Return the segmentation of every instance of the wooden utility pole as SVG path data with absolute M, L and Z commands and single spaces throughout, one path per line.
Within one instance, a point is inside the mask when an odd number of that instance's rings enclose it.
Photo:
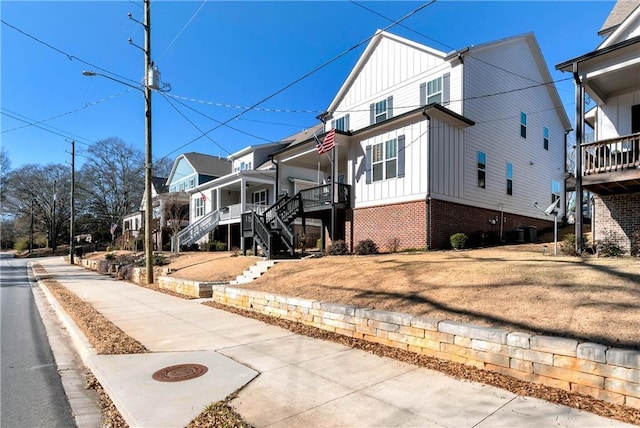
M 153 249 L 154 244 L 153 240 L 152 221 L 153 217 L 152 188 L 152 112 L 150 79 L 153 73 L 151 59 L 151 31 L 150 8 L 150 0 L 144 0 L 144 21 L 143 25 L 145 32 L 145 43 L 144 47 L 145 59 L 145 75 L 144 79 L 145 85 L 144 91 L 145 99 L 145 187 L 145 255 L 146 277 L 147 284 L 154 284 L 153 263 Z
M 71 141 L 71 183 L 70 206 L 70 239 L 69 246 L 70 250 L 69 256 L 70 264 L 73 265 L 74 263 L 75 245 L 75 141 Z

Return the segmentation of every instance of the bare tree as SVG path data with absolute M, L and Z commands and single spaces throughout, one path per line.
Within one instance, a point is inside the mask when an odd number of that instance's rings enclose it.
M 164 204 L 165 212 L 166 226 L 171 236 L 172 251 L 176 252 L 180 249 L 177 246 L 177 236 L 185 221 L 189 219 L 189 196 L 184 192 L 175 192 L 166 195 Z
M 92 220 L 91 230 L 84 230 L 88 233 L 97 233 L 104 238 L 110 235 L 109 230 L 112 224 L 120 225 L 123 216 L 137 210 L 144 192 L 144 156 L 142 152 L 135 149 L 118 138 L 109 138 L 97 142 L 87 150 L 87 159 L 81 168 L 78 175 L 77 191 L 85 205 L 79 209 L 79 217 L 89 216 Z

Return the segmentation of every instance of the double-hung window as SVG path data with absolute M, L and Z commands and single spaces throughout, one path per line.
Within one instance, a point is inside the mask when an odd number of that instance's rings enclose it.
M 548 150 L 549 148 L 549 129 L 546 127 L 544 127 L 543 130 L 543 146 L 544 150 Z
M 376 144 L 372 146 L 372 159 L 373 181 L 380 181 L 386 179 L 397 177 L 398 147 L 396 138 L 385 142 Z
M 523 112 L 521 112 L 520 117 L 520 133 L 521 137 L 526 138 L 526 131 L 527 119 L 527 115 Z
M 512 195 L 513 193 L 513 166 L 511 163 L 507 163 L 506 166 L 506 194 L 508 195 Z
M 204 201 L 202 197 L 198 197 L 194 199 L 195 209 L 195 217 L 200 217 L 204 215 L 205 211 Z
M 349 131 L 349 114 L 346 114 L 346 115 L 336 119 L 332 122 L 331 127 L 339 131 Z
M 486 188 L 486 153 L 479 151 L 477 153 L 477 186 L 480 188 Z
M 387 119 L 388 115 L 388 104 L 387 99 L 385 99 L 375 103 L 375 123 L 379 123 Z
M 427 83 L 427 104 L 437 103 L 442 105 L 442 78 L 440 77 Z

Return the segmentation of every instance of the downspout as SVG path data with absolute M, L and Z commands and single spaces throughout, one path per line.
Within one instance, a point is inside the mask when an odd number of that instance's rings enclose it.
M 431 182 L 430 178 L 431 172 L 430 158 L 431 148 L 431 120 L 430 116 L 426 113 L 426 109 L 423 110 L 423 114 L 427 119 L 427 166 L 427 193 L 425 197 L 425 211 L 426 209 L 425 222 L 426 222 L 425 227 L 426 237 L 425 241 L 426 251 L 430 250 L 432 245 L 431 240 L 431 217 L 430 213 L 431 209 Z
M 567 187 L 567 181 L 571 175 L 566 174 L 569 173 L 567 166 L 567 149 L 568 135 L 570 131 L 566 131 L 564 137 L 564 166 L 565 170 L 564 181 L 564 208 L 563 212 L 564 214 L 562 223 L 564 227 L 567 223 L 568 208 Z
M 583 220 L 582 205 L 583 201 L 582 188 L 582 154 L 581 149 L 583 142 L 584 118 L 584 86 L 578 71 L 578 62 L 573 62 L 573 74 L 576 87 L 575 93 L 576 99 L 576 114 L 575 118 L 576 138 L 576 193 L 575 238 L 575 249 L 577 254 L 582 254 L 583 248 Z
M 270 155 L 270 159 L 272 163 L 273 164 L 274 164 L 276 169 L 275 176 L 275 191 L 274 200 L 277 200 L 279 196 L 279 163 L 274 160 L 273 155 Z

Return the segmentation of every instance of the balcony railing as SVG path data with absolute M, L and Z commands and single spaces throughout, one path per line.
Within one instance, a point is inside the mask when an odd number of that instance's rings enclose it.
M 640 133 L 630 135 L 581 145 L 582 167 L 582 175 L 587 176 L 597 174 L 609 173 L 623 170 L 634 169 L 640 167 Z
M 220 220 L 223 221 L 229 220 L 240 219 L 243 212 L 242 208 L 242 204 L 234 204 L 221 208 L 220 213 Z M 267 205 L 251 204 L 245 204 L 245 212 L 254 211 L 259 214 L 263 213 L 267 209 Z

